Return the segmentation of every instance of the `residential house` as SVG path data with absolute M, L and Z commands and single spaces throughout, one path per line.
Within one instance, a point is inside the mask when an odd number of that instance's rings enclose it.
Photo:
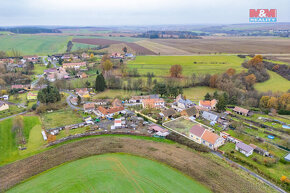
M 271 154 L 269 152 L 253 144 L 249 144 L 249 146 L 250 146 L 255 150 L 253 151 L 263 156 L 268 156 Z
M 199 117 L 199 113 L 198 109 L 194 106 L 187 109 L 183 109 L 185 110 L 181 111 L 180 115 L 181 113 L 181 116 L 192 117 L 198 118 Z
M 177 96 L 175 101 L 172 105 L 173 108 L 179 111 L 181 111 L 187 108 L 189 108 L 193 106 L 194 105 L 192 101 L 188 99 L 186 99 L 182 96 L 184 95 L 181 95 L 181 94 Z
M 129 103 L 141 103 L 143 99 L 159 99 L 159 97 L 156 93 L 155 95 L 151 95 L 137 96 L 132 96 L 130 100 L 129 99 Z
M 74 68 L 76 69 L 79 69 L 81 67 L 86 67 L 86 62 L 81 62 L 77 63 L 65 63 L 61 66 L 65 69 Z
M 123 112 L 124 111 L 124 107 L 123 106 L 119 107 L 115 107 L 107 108 L 107 109 L 101 106 L 100 106 L 93 112 L 97 115 L 103 117 L 112 118 L 115 114 L 119 114 Z
M 28 61 L 29 62 L 33 62 L 34 63 L 38 62 L 39 57 L 36 55 L 30 55 L 26 56 L 23 56 L 23 59 Z
M 243 154 L 247 157 L 248 157 L 253 154 L 253 152 L 254 148 L 242 142 L 238 142 L 240 143 L 237 143 L 235 149 Z
M 225 140 L 223 138 L 216 134 L 207 130 L 206 129 L 202 136 L 201 140 L 203 145 L 205 145 L 211 149 L 214 149 L 215 150 L 222 145 L 223 145 Z
M 98 99 L 94 100 L 94 101 L 97 106 L 99 106 L 102 105 L 100 106 L 108 105 L 110 101 L 110 99 Z
M 235 108 L 233 110 L 234 112 L 240 115 L 247 116 L 249 116 L 249 110 L 245 109 L 241 107 L 235 106 Z
M 89 92 L 87 88 L 76 88 L 78 89 L 74 89 L 76 90 L 76 94 L 82 98 L 83 100 L 91 98 L 90 97 L 90 96 Z
M 84 59 L 90 58 L 89 54 L 85 53 L 82 53 L 81 57 Z
M 118 53 L 112 53 L 111 58 L 116 59 L 123 59 L 124 58 L 122 54 Z
M 216 108 L 217 100 L 215 99 L 211 100 L 200 100 L 199 102 L 199 106 L 206 108 L 210 110 L 212 110 Z
M 168 108 L 170 109 L 164 110 L 159 114 L 167 120 L 168 118 L 172 118 L 172 116 L 176 114 L 176 111 L 172 108 Z
M 93 112 L 95 109 L 95 103 L 87 103 L 83 105 L 83 108 L 84 112 L 89 113 Z
M 219 116 L 215 114 L 210 112 L 205 111 L 202 113 L 202 117 L 207 120 L 211 122 L 217 122 L 219 117 Z
M 9 105 L 6 103 L 2 101 L 0 101 L 0 111 L 3 111 L 9 109 Z
M 71 104 L 76 105 L 74 106 L 78 105 L 78 98 L 76 97 L 71 97 L 70 100 Z
M 209 109 L 196 105 L 195 108 L 200 112 L 209 111 Z
M 112 107 L 123 107 L 122 101 L 116 98 L 116 100 L 115 98 L 112 102 Z
M 29 92 L 27 95 L 27 100 L 37 100 L 37 94 L 35 93 Z
M 87 74 L 83 72 L 79 72 L 77 75 L 78 77 L 82 79 L 87 78 L 88 78 L 88 75 Z
M 144 99 L 142 100 L 142 104 L 143 108 L 163 108 L 165 104 L 165 103 L 164 99 L 160 98 L 156 99 L 151 99 L 152 98 L 148 99 Z
M 156 135 L 163 136 L 163 137 L 169 135 L 169 131 L 168 130 L 161 127 L 157 125 L 153 125 L 148 128 L 148 129 L 156 134 Z
M 201 142 L 201 138 L 206 129 L 200 125 L 195 125 L 190 129 L 189 133 L 189 137 L 194 141 L 197 143 L 201 144 L 202 140 Z
M 30 90 L 31 89 L 31 85 L 13 85 L 12 84 L 11 89 L 19 89 Z

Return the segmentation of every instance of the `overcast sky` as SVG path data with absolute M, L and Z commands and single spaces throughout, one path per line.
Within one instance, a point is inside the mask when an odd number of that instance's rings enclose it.
M 219 24 L 242 23 L 248 23 L 249 9 L 267 8 L 268 9 L 277 9 L 279 22 L 290 22 L 290 0 L 0 0 L 0 26 L 29 25 L 61 25 L 72 26 L 74 25 L 89 26 L 124 25 L 145 25 L 168 24 Z

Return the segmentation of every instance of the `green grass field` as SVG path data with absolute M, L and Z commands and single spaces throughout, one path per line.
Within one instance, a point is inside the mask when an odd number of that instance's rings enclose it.
M 43 114 L 42 117 L 42 122 L 44 126 L 46 129 L 58 127 L 68 125 L 74 124 L 82 122 L 82 120 L 81 116 L 77 114 L 78 113 L 71 110 L 59 110 L 52 112 Z
M 276 73 L 271 71 L 268 71 L 270 75 L 270 79 L 262 83 L 258 83 L 254 85 L 255 89 L 261 92 L 266 92 L 270 90 L 273 92 L 281 91 L 282 92 L 287 92 L 290 88 L 290 81 L 289 81 Z
M 32 35 L 15 34 L 11 35 L 4 35 L 0 36 L 0 50 L 6 51 L 10 51 L 13 48 L 21 52 L 21 54 L 27 55 L 32 54 L 45 55 L 49 54 L 53 54 L 66 51 L 67 42 L 72 39 L 70 36 L 47 35 Z
M 182 65 L 183 69 L 183 76 L 189 76 L 193 74 L 193 73 L 198 74 L 205 74 L 209 73 L 210 74 L 221 73 L 225 72 L 229 68 L 233 68 L 240 72 L 244 69 L 241 64 L 244 60 L 236 56 L 232 55 L 231 56 L 227 55 L 214 55 L 210 56 L 137 56 L 135 60 L 128 61 L 128 68 L 137 68 L 139 73 L 144 76 L 148 72 L 152 72 L 157 76 L 169 76 L 169 71 L 171 66 L 177 64 Z
M 23 132 L 25 139 L 26 137 L 27 144 L 25 145 L 27 149 L 22 151 L 18 149 L 16 142 L 15 135 L 15 134 L 12 130 L 13 122 L 13 118 L 7 119 L 3 121 L 0 122 L 0 153 L 1 151 L 0 158 L 0 165 L 7 163 L 20 158 L 21 156 L 37 150 L 40 149 L 44 142 L 42 138 L 41 131 L 41 125 L 40 118 L 37 116 L 23 116 L 24 127 Z
M 206 93 L 210 93 L 212 96 L 215 91 L 219 91 L 217 89 L 204 86 L 201 86 L 197 87 L 187 88 L 183 89 L 183 93 L 186 98 L 191 100 L 197 102 L 200 100 L 204 100 L 204 95 L 205 97 Z
M 140 95 L 141 92 L 140 91 L 134 92 L 136 91 L 128 91 L 119 89 L 111 90 L 113 89 L 108 89 L 103 92 L 97 94 L 92 97 L 93 99 L 106 98 L 112 98 L 110 99 L 119 98 L 125 98 L 137 95 Z
M 74 42 L 73 44 L 72 51 L 75 51 L 81 49 L 86 49 L 95 48 L 99 46 L 86 44 L 78 43 Z
M 182 193 L 187 192 L 204 193 L 210 191 L 192 179 L 186 176 L 180 172 L 163 164 L 139 157 L 125 154 L 105 154 L 78 160 L 61 166 L 36 176 L 29 180 L 9 190 L 8 192 L 74 192 L 156 192 L 178 192 Z
M 187 136 L 189 136 L 189 132 L 191 128 L 195 125 L 197 125 L 197 123 L 195 123 L 189 120 L 187 120 L 183 118 L 181 118 L 171 121 L 165 123 L 164 125 L 174 130 Z

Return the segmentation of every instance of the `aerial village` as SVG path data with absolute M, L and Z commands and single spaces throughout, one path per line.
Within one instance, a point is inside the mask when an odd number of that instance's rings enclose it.
M 288 148 L 283 143 L 283 138 L 279 136 L 289 124 L 263 115 L 258 112 L 238 106 L 227 105 L 224 111 L 218 111 L 219 100 L 216 92 L 211 96 L 205 96 L 204 100 L 191 101 L 184 94 L 180 93 L 174 97 L 165 97 L 158 93 L 142 93 L 138 95 L 124 96 L 96 97 L 99 92 L 88 80 L 91 75 L 99 77 L 101 73 L 97 70 L 92 73 L 92 62 L 95 57 L 100 61 L 104 56 L 96 56 L 85 52 L 78 55 L 70 54 L 59 54 L 45 57 L 35 56 L 24 56 L 20 59 L 10 58 L 0 59 L 0 65 L 5 66 L 6 72 L 14 72 L 29 68 L 34 69 L 33 73 L 20 75 L 25 79 L 27 75 L 34 78 L 31 84 L 26 84 L 24 79 L 21 84 L 13 84 L 8 87 L 2 87 L 0 105 L 0 118 L 4 119 L 8 116 L 14 116 L 34 112 L 41 115 L 42 119 L 58 122 L 54 119 L 59 116 L 59 124 L 52 124 L 42 125 L 40 132 L 46 145 L 53 145 L 68 140 L 85 136 L 109 133 L 121 133 L 141 135 L 148 135 L 158 138 L 164 139 L 172 135 L 178 135 L 191 142 L 206 147 L 211 151 L 225 155 L 230 158 L 244 160 L 253 160 L 258 163 L 267 165 L 276 164 L 280 159 L 290 162 L 290 154 L 281 153 L 277 148 Z M 51 87 L 47 85 L 55 85 L 61 94 L 58 107 L 45 108 L 41 101 L 40 90 Z M 107 58 L 113 61 L 123 62 L 134 59 L 134 54 L 126 54 L 114 53 Z M 80 81 L 85 82 L 86 87 L 71 88 L 70 84 L 63 87 L 66 81 Z M 69 109 L 72 113 L 65 116 L 57 113 L 63 109 Z M 23 143 L 18 147 L 22 150 L 26 150 L 27 146 Z M 50 115 L 54 117 L 49 119 Z

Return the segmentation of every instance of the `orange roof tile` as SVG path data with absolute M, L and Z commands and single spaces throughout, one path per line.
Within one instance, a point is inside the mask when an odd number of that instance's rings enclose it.
M 206 129 L 203 135 L 202 134 L 202 139 L 212 144 L 215 144 L 216 141 L 220 136 L 214 133 L 207 130 Z

